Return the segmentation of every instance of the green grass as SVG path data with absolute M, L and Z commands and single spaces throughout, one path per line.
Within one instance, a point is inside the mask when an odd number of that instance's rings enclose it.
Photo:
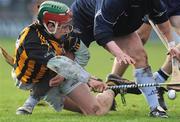
M 58 122 L 62 121 L 64 122 L 75 121 L 79 122 L 90 121 L 95 122 L 93 121 L 100 122 L 112 122 L 117 121 L 128 122 L 132 121 L 134 122 L 163 121 L 179 121 L 180 117 L 180 106 L 178 98 L 173 101 L 169 100 L 165 94 L 165 96 L 169 109 L 168 113 L 171 118 L 167 119 L 152 118 L 148 117 L 149 109 L 145 101 L 143 96 L 130 95 L 126 95 L 127 106 L 123 106 L 118 95 L 117 99 L 118 103 L 118 112 L 111 112 L 104 116 L 97 117 L 93 116 L 86 117 L 82 115 L 76 113 L 70 112 L 64 110 L 58 113 L 48 106 L 44 107 L 38 105 L 31 116 L 19 116 L 15 115 L 16 109 L 23 104 L 29 93 L 18 89 L 14 86 L 14 82 L 11 78 L 10 73 L 12 68 L 3 60 L 1 56 L 0 57 L 0 114 L 0 122 L 24 122 L 22 121 L 31 122 Z M 86 69 L 94 75 L 105 79 L 106 75 L 111 71 L 111 67 L 113 62 L 113 56 L 108 53 L 103 49 L 95 44 L 93 44 L 90 49 L 91 54 L 91 58 L 89 63 Z M 153 43 L 151 42 L 146 45 L 146 49 L 148 53 L 149 57 L 149 61 L 152 67 L 155 72 L 163 62 L 165 58 L 165 54 L 166 50 L 160 43 Z M 1 39 L 0 45 L 7 49 L 13 55 L 15 42 L 8 39 Z M 133 74 L 132 67 L 129 67 L 124 77 L 129 79 L 133 79 Z

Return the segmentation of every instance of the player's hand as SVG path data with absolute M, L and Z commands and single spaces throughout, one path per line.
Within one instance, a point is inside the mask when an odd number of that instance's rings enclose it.
M 65 78 L 59 75 L 56 75 L 56 76 L 52 78 L 49 82 L 49 86 L 52 87 L 59 86 L 62 82 L 63 84 L 63 82 Z
M 119 46 L 113 41 L 109 41 L 111 42 L 108 42 L 105 46 L 106 49 L 112 54 L 116 57 L 118 63 L 121 64 L 123 62 L 125 64 L 135 64 L 136 63 L 135 60 L 121 50 Z
M 180 60 L 180 52 L 177 47 L 172 47 L 171 49 L 170 47 L 168 54 L 169 54 L 171 58 L 177 58 L 175 59 Z
M 179 53 L 176 55 L 176 59 L 180 62 L 180 53 Z M 176 47 L 178 50 L 179 51 L 180 51 L 180 43 L 176 45 Z
M 123 62 L 125 64 L 135 64 L 136 63 L 135 60 L 128 55 L 122 51 L 117 55 L 116 54 L 116 58 L 117 62 L 121 64 Z
M 106 83 L 93 79 L 89 79 L 91 80 L 88 82 L 89 87 L 93 89 L 91 90 L 98 92 L 103 92 L 106 88 L 107 90 L 107 86 Z

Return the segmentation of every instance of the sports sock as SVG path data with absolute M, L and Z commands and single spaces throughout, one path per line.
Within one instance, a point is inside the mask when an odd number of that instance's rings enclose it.
M 168 74 L 164 71 L 161 69 L 160 68 L 157 72 L 153 73 L 153 76 L 157 84 L 158 83 L 163 83 L 169 78 L 169 74 Z
M 173 40 L 175 40 L 176 44 L 180 43 L 180 36 L 174 31 L 173 30 L 172 37 L 173 35 Z
M 30 95 L 26 101 L 25 102 L 23 106 L 27 107 L 31 107 L 34 108 L 39 101 L 40 100 L 38 100 L 34 98 Z
M 152 74 L 151 69 L 149 66 L 144 68 L 135 69 L 135 74 L 136 82 L 140 84 L 156 83 L 155 82 L 155 81 Z M 144 87 L 140 88 L 146 99 L 149 105 L 151 110 L 153 110 L 158 106 L 159 106 L 158 98 L 156 93 L 157 93 L 156 87 L 145 87 L 143 88 Z

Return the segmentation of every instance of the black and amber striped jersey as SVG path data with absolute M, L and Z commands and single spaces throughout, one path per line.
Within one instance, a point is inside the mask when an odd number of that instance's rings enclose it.
M 46 67 L 48 60 L 57 55 L 64 55 L 65 51 L 63 47 L 64 47 L 64 44 L 61 38 L 59 41 L 52 36 L 47 34 L 41 25 L 33 24 L 24 29 L 21 33 L 19 37 L 16 42 L 15 58 L 14 63 L 14 68 L 17 79 L 24 83 L 40 82 L 41 81 L 48 80 L 55 76 L 57 74 L 52 71 Z

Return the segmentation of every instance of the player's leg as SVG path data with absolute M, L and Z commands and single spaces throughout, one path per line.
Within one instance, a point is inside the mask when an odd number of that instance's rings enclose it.
M 143 44 L 144 45 L 145 45 L 149 38 L 151 33 L 152 28 L 150 24 L 148 23 L 144 23 L 137 31 L 138 34 Z
M 173 15 L 169 17 L 171 25 L 172 25 L 173 29 L 173 38 L 175 41 L 178 48 L 179 50 L 180 38 L 180 9 L 176 8 L 176 12 L 174 13 L 173 14 Z M 167 59 L 167 63 L 164 64 L 162 68 L 164 68 L 166 65 L 166 68 L 169 64 L 169 71 L 168 69 L 169 72 L 167 73 L 171 74 L 172 72 L 172 65 L 170 57 L 168 61 Z M 170 89 L 173 89 L 173 86 L 169 86 L 166 88 Z M 177 91 L 179 89 L 177 86 Z
M 115 57 L 114 62 L 112 68 L 111 74 L 116 74 L 120 76 L 124 76 L 123 75 L 128 67 L 128 65 L 123 63 L 122 62 L 120 66 L 116 59 Z
M 78 105 L 68 97 L 65 97 L 64 104 L 64 109 L 70 111 L 81 113 L 82 113 L 82 112 Z
M 173 27 L 179 36 L 180 34 L 180 13 L 179 11 L 179 15 L 173 16 L 170 17 L 170 22 Z
M 19 115 L 28 114 L 32 114 L 34 108 L 45 94 L 49 91 L 50 87 L 49 86 L 49 82 L 47 81 L 41 81 L 43 82 L 39 82 L 35 84 L 34 84 L 31 90 L 29 97 L 28 97 L 23 105 L 24 106 L 19 107 L 16 111 L 16 114 Z
M 166 3 L 167 9 L 167 11 L 172 28 L 173 27 L 172 31 L 173 29 L 173 38 L 176 42 L 177 45 L 180 41 L 180 9 L 178 5 L 180 4 L 176 1 L 174 1 L 172 2 Z M 172 72 L 172 68 L 170 58 L 168 57 L 167 56 L 166 60 L 161 68 L 157 73 L 156 71 L 156 75 L 157 79 L 159 79 L 160 82 L 165 82 L 165 81 Z M 177 2 L 177 4 L 173 4 L 176 2 Z
M 157 83 L 161 83 L 166 81 L 169 75 L 168 74 L 170 71 L 171 73 L 171 62 L 168 61 L 170 61 L 168 56 L 167 58 L 162 67 L 163 68 L 160 68 L 157 72 L 153 73 L 153 76 L 155 80 Z M 150 33 L 152 29 L 151 25 L 147 22 L 149 21 L 147 19 L 144 24 L 137 30 L 138 35 L 140 36 L 141 40 L 143 43 L 144 44 L 148 41 L 150 34 Z M 160 87 L 157 87 L 157 91 L 158 99 L 160 106 L 165 110 L 167 110 L 167 107 L 165 103 L 163 95 L 164 95 L 164 91 L 167 90 L 162 87 L 158 88 Z
M 168 55 L 164 63 L 160 69 L 160 70 L 154 73 L 154 76 L 157 82 L 161 82 L 162 83 L 166 81 L 171 74 L 172 72 L 172 66 L 171 59 L 169 57 Z M 180 41 L 180 11 L 179 14 L 177 10 L 177 12 L 173 14 L 176 14 L 170 17 L 169 18 L 171 24 L 173 28 L 172 30 L 173 32 L 173 38 L 176 42 L 177 45 Z
M 156 77 L 159 78 L 159 82 L 165 82 L 169 76 L 172 72 L 171 58 L 170 60 L 169 56 L 167 56 L 166 60 L 162 66 L 162 68 L 155 74 L 157 75 L 161 75 Z M 180 42 L 180 15 L 175 15 L 177 16 L 172 16 L 168 19 L 170 19 L 170 22 L 174 30 L 173 31 L 173 37 L 177 44 Z
M 115 76 L 114 75 L 118 77 L 119 76 L 121 76 L 122 77 L 126 70 L 128 66 L 129 65 L 127 65 L 123 63 L 120 65 L 119 66 L 119 62 L 118 64 L 115 58 L 114 61 L 111 73 L 112 74 L 108 75 L 107 80 L 111 79 L 111 76 Z M 148 23 L 144 23 L 137 31 L 137 32 L 141 39 L 143 44 L 144 45 L 147 41 L 151 32 L 151 27 Z M 128 91 L 124 93 L 129 93 L 140 94 L 142 93 L 138 90 L 140 89 L 131 89 Z M 121 98 L 123 101 L 123 97 L 122 99 L 123 96 L 121 94 Z M 147 20 L 146 20 L 147 22 L 149 21 Z
M 81 110 L 82 110 L 83 114 L 88 115 L 99 115 L 104 114 L 108 112 L 112 104 L 114 96 L 114 92 L 111 90 L 107 90 L 102 93 L 103 94 L 99 94 L 95 97 L 90 93 L 90 89 L 87 84 L 88 81 L 89 83 L 90 75 L 87 71 L 86 71 L 78 64 L 66 57 L 62 56 L 58 57 L 55 57 L 53 58 L 49 61 L 47 66 L 52 70 L 58 74 L 63 76 L 67 79 L 58 87 L 60 93 L 65 95 L 69 97 L 74 103 L 78 105 Z M 52 100 L 51 100 L 52 102 L 54 101 Z
M 79 108 L 77 104 L 72 101 L 69 97 L 65 97 L 64 95 L 60 94 L 58 88 L 52 88 L 52 90 L 51 88 L 47 94 L 46 93 L 45 101 L 49 103 L 56 111 L 61 111 L 62 109 L 63 108 L 67 110 L 75 112 L 82 113 L 81 109 Z M 37 95 L 35 95 L 31 94 L 28 99 L 27 99 L 22 107 L 18 108 L 17 112 L 16 113 L 16 114 L 21 115 L 33 114 L 32 113 L 33 109 L 35 106 L 39 101 L 37 97 Z
M 167 58 L 164 64 L 161 69 L 157 72 L 154 73 L 153 76 L 154 77 L 156 82 L 165 82 L 167 79 L 169 75 L 168 74 L 170 71 L 171 73 L 171 62 L 168 61 L 170 61 L 167 56 Z M 141 39 L 141 40 L 143 44 L 143 45 L 147 42 L 151 32 L 152 27 L 151 26 L 148 22 L 148 20 L 146 20 L 146 21 L 137 31 L 138 34 Z M 122 66 L 117 63 L 115 59 L 114 61 L 113 68 L 112 67 L 112 72 L 113 74 L 117 74 L 121 76 L 122 76 L 125 71 L 127 66 L 123 64 Z M 156 89 L 158 90 L 158 99 L 161 106 L 166 110 L 167 110 L 166 104 L 165 104 L 163 96 L 164 92 L 165 89 L 161 88 Z
M 64 106 L 64 110 L 65 109 L 69 111 L 76 112 L 87 115 L 100 115 L 104 114 L 108 112 L 112 104 L 112 101 L 114 94 L 111 90 L 108 90 L 102 93 L 98 94 L 96 95 L 98 96 L 93 96 L 90 92 L 89 88 L 84 82 L 83 84 L 85 85 L 79 85 L 75 88 L 67 95 L 63 101 Z M 55 98 L 51 99 L 51 103 L 56 99 L 53 99 Z M 61 97 L 61 96 L 62 95 L 58 96 Z M 61 103 L 61 102 L 62 101 L 58 102 Z M 48 102 L 50 102 L 49 100 Z M 51 105 L 53 105 L 52 103 Z
M 171 72 L 171 62 L 168 61 L 170 61 L 169 58 L 168 56 L 164 63 L 162 67 L 163 68 L 160 68 L 157 72 L 153 73 L 153 77 L 154 77 L 156 82 L 159 83 L 165 82 L 167 80 L 169 72 Z M 140 35 L 141 40 L 143 43 L 144 44 L 148 41 L 150 34 L 150 33 L 152 29 L 151 25 L 147 22 L 149 21 L 147 19 L 144 24 L 137 30 L 139 37 Z M 164 91 L 167 90 L 162 87 L 158 88 L 160 87 L 157 87 L 158 99 L 160 105 L 164 110 L 168 110 L 167 109 L 164 99 L 163 94 L 164 96 Z
M 137 32 L 140 37 L 144 46 L 145 42 L 146 43 L 150 35 L 151 31 L 151 26 L 148 24 L 144 23 L 137 31 Z M 129 66 L 123 63 L 122 63 L 120 66 L 117 62 L 115 58 L 113 65 L 111 73 L 114 74 L 119 74 L 117 75 L 122 76 L 127 68 Z
M 77 104 L 78 107 L 82 110 L 83 114 L 88 115 L 103 115 L 107 113 L 110 109 L 112 105 L 114 96 L 114 92 L 111 90 L 107 90 L 102 93 L 97 94 L 97 96 L 93 96 L 90 92 L 90 90 L 87 84 L 83 83 L 82 83 L 69 93 L 68 96 L 73 102 Z
M 116 42 L 121 48 L 122 49 L 134 59 L 136 60 L 135 69 L 135 77 L 137 82 L 140 83 L 144 84 L 145 83 L 155 83 L 151 70 L 151 69 L 148 63 L 147 56 L 140 38 L 137 33 L 133 33 L 127 36 L 118 38 L 117 37 Z M 155 116 L 156 112 L 157 114 L 158 112 L 160 117 L 165 117 L 165 112 L 158 109 L 157 109 L 159 106 L 158 98 L 156 93 L 156 89 L 155 87 L 151 87 L 149 88 L 141 88 L 142 91 L 145 96 L 148 103 L 151 109 L 151 115 Z

